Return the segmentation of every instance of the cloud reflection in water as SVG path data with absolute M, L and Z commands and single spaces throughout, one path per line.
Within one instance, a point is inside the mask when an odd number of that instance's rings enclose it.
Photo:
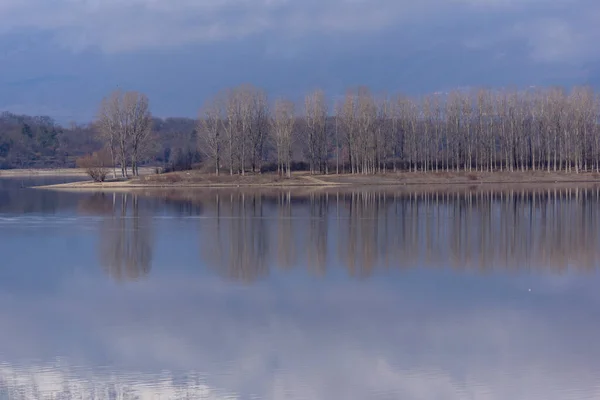
M 81 397 L 92 389 L 107 394 L 112 386 L 138 393 L 141 398 L 186 388 L 199 395 L 270 398 L 359 399 L 379 398 L 432 399 L 576 399 L 599 397 L 600 349 L 594 345 L 597 331 L 598 281 L 595 271 L 598 212 L 596 192 L 557 195 L 540 193 L 535 197 L 517 192 L 511 197 L 483 193 L 474 197 L 448 195 L 441 203 L 433 197 L 360 195 L 296 198 L 293 203 L 280 197 L 228 196 L 200 200 L 202 213 L 193 218 L 176 213 L 176 200 L 167 218 L 142 198 L 138 215 L 127 214 L 125 233 L 134 236 L 132 217 L 151 232 L 145 248 L 151 250 L 151 268 L 141 277 L 116 284 L 89 266 L 73 271 L 51 247 L 45 247 L 44 263 L 12 265 L 21 285 L 4 279 L 0 284 L 0 361 L 0 391 L 26 391 L 30 399 L 40 387 L 39 399 L 55 388 L 69 387 Z M 98 258 L 102 235 L 114 234 L 112 207 L 100 220 L 90 220 L 85 235 L 96 247 L 96 254 L 74 249 L 79 260 Z M 51 266 L 54 274 L 40 282 L 34 274 Z M 64 227 L 55 226 L 43 234 L 59 233 Z M 45 239 L 32 235 L 31 248 Z M 493 267 L 481 274 L 488 256 Z M 192 240 L 198 248 L 184 252 Z

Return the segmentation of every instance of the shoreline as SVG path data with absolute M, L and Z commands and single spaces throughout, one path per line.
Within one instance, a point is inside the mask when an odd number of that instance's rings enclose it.
M 86 169 L 82 168 L 25 168 L 23 169 L 0 169 L 0 178 L 5 177 L 35 177 L 39 176 L 54 177 L 89 177 L 86 171 Z M 152 174 L 155 168 L 147 167 L 140 167 L 140 175 L 144 176 Z
M 261 174 L 248 174 L 244 176 L 217 175 L 195 172 L 195 171 L 143 176 L 123 181 L 109 181 L 101 183 L 85 181 L 39 186 L 32 187 L 39 189 L 98 192 L 103 191 L 173 190 L 214 189 L 289 189 L 358 188 L 377 187 L 382 188 L 425 187 L 431 186 L 440 187 L 457 185 L 463 187 L 488 185 L 505 186 L 516 185 L 520 186 L 527 185 L 600 184 L 600 174 L 593 172 L 570 173 L 564 172 L 542 172 L 538 171 L 516 172 L 407 172 L 392 173 L 377 175 L 352 175 L 348 174 L 312 175 L 305 173 L 297 173 L 285 179 L 271 173 Z
M 10 169 L 0 170 L 0 178 L 5 177 L 27 177 L 44 176 L 53 177 L 51 176 L 59 177 L 63 176 L 67 177 L 74 176 L 80 177 L 81 176 L 87 176 L 87 172 L 83 169 L 75 168 L 59 168 L 57 169 Z

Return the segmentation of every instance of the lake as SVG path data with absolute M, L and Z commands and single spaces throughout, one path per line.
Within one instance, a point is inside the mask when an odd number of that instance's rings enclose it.
M 1 178 L 0 187 L 0 399 L 558 399 L 600 399 L 600 328 L 600 186 L 516 188 L 458 187 L 416 192 L 406 188 L 393 189 L 261 191 L 227 190 L 170 191 L 133 194 L 72 193 L 27 189 L 31 185 L 59 182 L 49 178 L 29 179 Z

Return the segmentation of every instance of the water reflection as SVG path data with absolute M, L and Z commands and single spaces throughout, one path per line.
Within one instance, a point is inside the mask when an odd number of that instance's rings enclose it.
M 152 216 L 147 209 L 141 208 L 139 196 L 134 194 L 122 194 L 118 196 L 113 194 L 96 193 L 81 200 L 78 207 L 80 214 L 90 215 L 100 215 L 104 217 L 101 221 L 98 231 L 99 240 L 98 251 L 100 262 L 107 274 L 117 281 L 137 280 L 149 274 L 151 269 L 152 263 L 154 239 L 153 235 Z
M 56 194 L 59 215 L 22 216 L 13 204 L 0 215 L 0 399 L 108 398 L 373 399 L 494 399 L 575 400 L 599 397 L 600 347 L 596 346 L 600 275 L 594 273 L 599 257 L 599 188 L 590 187 L 514 189 L 455 188 L 444 191 L 372 190 L 206 191 L 112 194 Z
M 295 196 L 292 191 L 269 195 L 238 192 L 225 195 L 221 193 L 204 194 L 195 200 L 202 203 L 204 209 L 209 210 L 211 218 L 201 222 L 201 261 L 223 272 L 228 277 L 250 281 L 265 276 L 270 265 L 285 268 L 302 265 L 321 276 L 329 267 L 341 265 L 353 276 L 368 277 L 379 269 L 425 267 L 447 267 L 485 271 L 497 268 L 522 270 L 536 268 L 558 272 L 573 268 L 583 271 L 595 269 L 600 257 L 600 198 L 598 188 L 545 188 L 530 190 L 459 190 L 443 192 L 390 192 L 367 191 L 344 193 L 314 193 L 304 196 Z
M 100 229 L 100 243 L 99 250 L 102 265 L 110 276 L 117 280 L 136 280 L 150 273 L 152 258 L 152 230 L 151 219 L 141 216 L 137 196 L 133 196 L 129 205 L 129 196 L 123 195 L 119 204 L 114 204 L 113 213 L 110 218 L 104 220 Z
M 99 217 L 97 228 L 97 254 L 102 266 L 110 276 L 119 281 L 140 279 L 151 273 L 156 236 L 165 237 L 170 233 L 154 229 L 159 219 L 195 217 L 199 263 L 232 280 L 251 282 L 266 278 L 273 269 L 303 268 L 318 276 L 325 276 L 330 269 L 343 268 L 351 277 L 366 278 L 380 271 L 421 267 L 484 271 L 503 269 L 518 271 L 536 269 L 560 273 L 572 268 L 582 272 L 595 270 L 600 259 L 600 189 L 595 186 L 583 187 L 545 187 L 505 190 L 478 188 L 459 188 L 443 191 L 387 191 L 383 190 L 298 192 L 294 191 L 229 191 L 153 192 L 108 194 L 100 193 L 78 196 L 77 212 L 80 216 Z
M 600 258 L 600 188 L 594 186 L 585 188 L 542 188 L 507 190 L 466 188 L 442 191 L 383 191 L 317 192 L 277 191 L 273 192 L 219 191 L 86 195 L 79 200 L 79 214 L 102 216 L 98 252 L 102 265 L 117 280 L 137 279 L 148 274 L 151 268 L 154 239 L 154 224 L 159 209 L 176 218 L 199 217 L 199 261 L 230 279 L 251 282 L 266 277 L 272 268 L 288 269 L 296 267 L 308 268 L 316 276 L 325 275 L 330 268 L 343 267 L 350 276 L 366 278 L 380 270 L 428 267 L 488 271 L 498 268 L 515 270 L 540 269 L 557 273 L 573 267 L 581 271 L 594 271 Z

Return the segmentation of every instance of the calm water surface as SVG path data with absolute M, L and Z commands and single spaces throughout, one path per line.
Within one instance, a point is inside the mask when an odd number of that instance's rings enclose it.
M 600 399 L 600 280 L 597 273 L 600 256 L 600 191 L 595 187 L 559 189 L 507 190 L 459 189 L 417 194 L 407 191 L 307 192 L 174 192 L 155 195 L 63 193 L 23 189 L 41 180 L 0 179 L 0 399 L 303 399 Z

